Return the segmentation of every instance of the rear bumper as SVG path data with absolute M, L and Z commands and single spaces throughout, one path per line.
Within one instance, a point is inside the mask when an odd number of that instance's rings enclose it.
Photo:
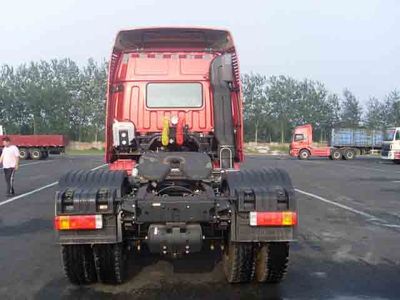
M 131 237 L 126 231 L 131 229 L 135 240 L 142 240 L 151 244 L 153 253 L 162 251 L 161 246 L 167 243 L 169 248 L 181 252 L 186 249 L 180 246 L 188 245 L 181 240 L 190 240 L 190 252 L 197 252 L 201 248 L 202 240 L 194 237 L 200 235 L 210 240 L 220 240 L 223 232 L 230 231 L 232 241 L 241 242 L 270 242 L 295 241 L 297 224 L 289 226 L 281 226 L 277 224 L 269 226 L 255 225 L 251 223 L 249 212 L 238 212 L 235 204 L 226 199 L 194 197 L 161 197 L 155 197 L 151 200 L 123 201 L 118 214 L 103 214 L 103 228 L 93 230 L 63 230 L 57 231 L 58 244 L 99 244 L 120 242 Z M 142 229 L 149 228 L 146 237 L 142 232 L 137 230 L 139 224 Z M 179 240 L 176 246 L 171 240 Z M 290 211 L 296 212 L 293 206 Z M 125 229 L 126 238 L 122 233 Z M 157 240 L 152 236 L 157 234 Z M 273 208 L 273 212 L 280 213 Z
M 238 242 L 257 242 L 290 241 L 295 240 L 297 219 L 292 213 L 297 213 L 295 194 L 288 173 L 278 169 L 242 172 L 228 172 L 223 179 L 222 186 L 232 187 L 225 193 L 216 193 L 212 185 L 202 184 L 190 195 L 178 196 L 149 192 L 147 184 L 139 187 L 135 194 L 123 196 L 123 182 L 126 178 L 126 173 L 104 170 L 96 172 L 70 172 L 60 179 L 59 190 L 56 194 L 56 220 L 62 223 L 56 223 L 59 244 L 99 244 L 141 240 L 149 243 L 150 235 L 157 236 L 153 239 L 153 251 L 164 251 L 160 246 L 168 245 L 176 247 L 177 251 L 185 251 L 187 245 L 194 251 L 198 251 L 203 239 L 221 240 L 230 235 L 230 240 Z M 101 216 L 101 222 L 97 218 Z

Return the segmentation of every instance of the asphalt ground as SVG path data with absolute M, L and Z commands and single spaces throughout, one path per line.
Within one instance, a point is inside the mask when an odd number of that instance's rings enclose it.
M 253 284 L 231 285 L 226 283 L 221 266 L 219 251 L 202 253 L 178 260 L 163 260 L 153 256 L 136 257 L 130 261 L 130 274 L 126 283 L 116 286 L 97 284 L 81 287 L 72 286 L 63 275 L 59 247 L 56 243 L 53 229 L 54 195 L 58 178 L 69 169 L 92 169 L 103 165 L 102 156 L 52 156 L 47 161 L 23 161 L 21 167 L 16 176 L 16 198 L 5 198 L 5 181 L 0 177 L 0 299 L 230 299 L 400 299 L 400 166 L 374 158 L 361 158 L 351 161 L 333 161 L 322 159 L 302 161 L 284 156 L 248 156 L 243 168 L 279 167 L 288 171 L 296 188 L 299 208 L 299 240 L 291 245 L 289 270 L 285 279 L 280 285 L 267 285 Z

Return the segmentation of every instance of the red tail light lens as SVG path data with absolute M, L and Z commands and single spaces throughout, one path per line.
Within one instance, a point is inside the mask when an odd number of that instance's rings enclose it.
M 75 216 L 56 216 L 54 221 L 55 229 L 58 230 L 80 230 L 101 229 L 103 226 L 103 222 L 102 215 L 79 215 Z
M 280 212 L 250 212 L 250 225 L 253 226 L 292 226 L 297 225 L 297 213 L 289 211 L 284 211 Z

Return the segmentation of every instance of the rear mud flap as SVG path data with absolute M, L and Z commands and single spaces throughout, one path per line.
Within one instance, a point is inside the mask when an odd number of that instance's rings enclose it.
M 122 196 L 125 192 L 127 174 L 123 171 L 95 170 L 97 171 L 71 171 L 64 175 L 59 181 L 58 189 L 55 198 L 55 212 L 57 216 L 90 215 L 102 215 L 102 229 L 84 230 L 61 230 L 57 231 L 58 244 L 94 244 L 117 243 L 122 241 L 121 212 L 119 212 L 116 199 Z
M 284 211 L 297 212 L 297 208 L 294 189 L 289 176 L 287 172 L 281 169 L 269 168 L 256 170 L 242 170 L 239 172 L 231 172 L 226 174 L 224 185 L 229 186 L 230 196 L 236 199 L 235 211 L 231 221 L 231 240 L 237 242 L 274 242 L 295 241 L 297 232 L 296 226 L 250 226 L 250 212 L 280 212 Z

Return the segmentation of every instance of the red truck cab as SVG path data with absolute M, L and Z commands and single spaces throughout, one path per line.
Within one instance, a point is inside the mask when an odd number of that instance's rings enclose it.
M 291 143 L 290 144 L 290 148 L 289 152 L 290 156 L 294 157 L 298 157 L 300 159 L 307 159 L 311 156 L 324 157 L 329 157 L 331 154 L 331 148 L 327 146 L 317 146 L 313 144 L 313 130 L 311 124 L 307 124 L 298 126 L 294 129 Z
M 106 134 L 106 160 L 111 170 L 125 170 L 130 174 L 144 150 L 157 151 L 162 148 L 171 148 L 178 146 L 193 150 L 199 148 L 216 158 L 222 150 L 234 158 L 232 164 L 235 169 L 243 159 L 243 136 L 241 90 L 237 56 L 231 35 L 228 31 L 204 28 L 177 28 L 143 28 L 132 30 L 123 30 L 118 33 L 110 64 L 108 83 Z M 221 73 L 221 67 L 218 71 L 215 67 L 221 58 L 221 53 L 233 66 L 231 94 L 232 127 L 221 131 L 234 131 L 234 137 L 221 144 L 226 145 L 234 143 L 234 147 L 225 147 L 212 149 L 214 138 L 218 133 L 216 127 L 223 128 L 224 121 L 216 120 L 214 109 L 214 99 L 212 79 L 214 69 Z M 135 140 L 135 147 L 128 147 L 128 141 Z M 221 162 L 214 160 L 213 167 L 218 167 Z M 121 140 L 121 134 L 125 135 L 126 141 Z M 177 134 L 182 137 L 182 141 L 176 138 Z M 173 125 L 173 129 L 169 131 L 169 124 Z

